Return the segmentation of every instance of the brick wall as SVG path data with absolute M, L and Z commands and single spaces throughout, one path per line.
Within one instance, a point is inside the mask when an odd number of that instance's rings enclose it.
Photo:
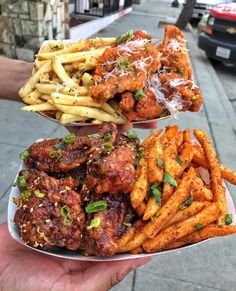
M 38 51 L 42 43 L 46 39 L 61 39 L 68 38 L 68 25 L 69 19 L 66 12 L 64 11 L 68 9 L 68 0 L 24 0 L 0 0 L 0 54 L 5 55 L 12 58 L 16 58 L 31 61 L 34 59 L 34 53 Z

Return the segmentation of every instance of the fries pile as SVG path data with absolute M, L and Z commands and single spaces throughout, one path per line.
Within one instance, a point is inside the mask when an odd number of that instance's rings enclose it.
M 192 141 L 189 128 L 183 131 L 179 131 L 177 126 L 171 126 L 166 129 L 165 133 L 161 137 L 161 130 L 154 133 L 143 142 L 139 150 L 140 157 L 137 172 L 138 176 L 135 184 L 130 196 L 132 205 L 140 217 L 122 238 L 120 245 L 119 253 L 131 252 L 132 253 L 139 253 L 146 252 L 150 253 L 163 251 L 198 242 L 212 237 L 228 235 L 236 232 L 236 226 L 230 225 L 233 221 L 232 214 L 227 212 L 226 197 L 226 189 L 222 183 L 224 179 L 231 183 L 236 185 L 236 172 L 235 172 L 219 163 L 215 150 L 209 138 L 204 130 L 195 129 L 194 134 L 198 142 Z
M 126 122 L 124 117 L 117 112 L 109 103 L 101 103 L 95 102 L 90 93 L 90 88 L 94 83 L 93 76 L 88 72 L 95 68 L 98 57 L 102 55 L 106 48 L 114 44 L 116 38 L 97 38 L 95 39 L 85 39 L 72 44 L 61 42 L 50 42 L 41 48 L 40 52 L 36 57 L 35 65 L 33 75 L 24 86 L 20 89 L 19 94 L 23 101 L 29 105 L 21 108 L 26 111 L 33 111 L 46 112 L 49 116 L 57 119 L 63 124 L 77 121 L 81 122 L 90 121 L 95 124 L 99 124 L 105 121 L 112 121 L 118 123 Z

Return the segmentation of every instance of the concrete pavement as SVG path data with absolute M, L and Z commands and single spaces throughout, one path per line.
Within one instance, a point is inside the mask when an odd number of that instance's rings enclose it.
M 166 255 L 159 255 L 153 258 L 151 263 L 133 272 L 113 290 L 120 291 L 141 291 L 145 290 L 176 291 L 192 291 L 199 290 L 204 291 L 223 290 L 232 291 L 236 290 L 236 247 L 236 236 L 212 239 L 197 246 Z M 235 114 L 222 85 L 210 63 L 202 52 L 197 48 L 196 41 L 190 32 L 185 32 L 189 47 L 196 80 L 205 98 L 204 105 L 200 113 L 181 113 L 178 120 L 172 120 L 158 123 L 160 128 L 170 124 L 179 124 L 181 128 L 189 127 L 193 129 L 197 127 L 205 129 L 210 135 L 215 143 L 220 158 L 223 163 L 236 169 L 236 144 L 235 131 L 236 119 Z M 65 129 L 32 113 L 20 112 L 21 105 L 10 101 L 0 101 L 0 167 L 1 171 L 0 198 L 0 220 L 4 221 L 6 217 L 6 210 L 9 190 L 20 163 L 18 153 L 36 139 L 40 137 L 59 137 L 65 134 Z M 149 32 L 155 38 L 163 38 L 163 27 L 157 27 L 158 22 L 163 20 L 167 17 L 176 17 L 180 10 L 170 7 L 171 0 L 147 0 L 142 2 L 140 6 L 135 5 L 132 13 L 121 18 L 97 34 L 104 36 L 116 36 L 123 33 L 129 29 L 143 29 Z M 150 134 L 150 130 L 138 130 L 139 134 L 144 137 Z M 231 195 L 235 193 L 235 187 L 230 186 Z

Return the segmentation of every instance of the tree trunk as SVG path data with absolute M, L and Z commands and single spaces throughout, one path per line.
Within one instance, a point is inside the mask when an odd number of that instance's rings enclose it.
M 193 10 L 196 3 L 196 0 L 187 0 L 187 2 L 185 6 L 183 8 L 177 20 L 176 24 L 175 24 L 178 28 L 183 29 L 185 28 L 187 24 L 190 20 L 192 16 Z

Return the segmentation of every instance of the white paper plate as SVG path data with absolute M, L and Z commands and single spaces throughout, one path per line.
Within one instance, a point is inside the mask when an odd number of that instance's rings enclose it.
M 56 248 L 52 250 L 42 250 L 23 244 L 20 239 L 20 235 L 19 231 L 15 225 L 13 221 L 14 217 L 17 207 L 13 201 L 13 197 L 20 197 L 20 192 L 18 187 L 12 187 L 10 194 L 8 206 L 8 227 L 10 234 L 16 241 L 29 248 L 35 251 L 56 257 L 84 261 L 112 261 L 125 260 L 129 259 L 146 257 L 165 254 L 174 252 L 192 247 L 198 245 L 207 241 L 207 240 L 194 244 L 176 249 L 154 253 L 148 254 L 150 253 L 138 254 L 119 254 L 112 256 L 108 257 L 88 256 L 84 256 L 80 254 L 75 251 L 72 251 Z M 235 220 L 235 209 L 233 201 L 227 188 L 226 189 L 226 197 L 227 201 L 228 213 L 233 214 L 233 224 L 235 225 L 236 221 Z M 209 177 L 208 173 L 205 169 L 201 169 L 201 174 L 203 178 L 206 182 L 209 181 Z M 22 163 L 19 171 L 26 168 Z

